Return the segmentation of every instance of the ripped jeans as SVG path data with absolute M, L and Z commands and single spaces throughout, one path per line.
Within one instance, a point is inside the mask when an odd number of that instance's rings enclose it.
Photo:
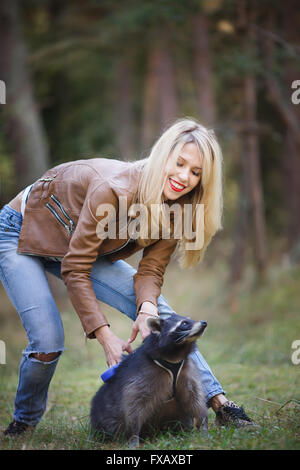
M 57 261 L 51 261 L 43 257 L 17 254 L 17 250 L 20 230 L 22 223 L 22 215 L 7 205 L 2 208 L 0 215 L 0 278 L 9 297 L 19 314 L 28 338 L 28 344 L 23 353 L 19 371 L 19 381 L 15 401 L 14 419 L 30 425 L 36 425 L 42 417 L 46 407 L 49 386 L 60 356 L 65 349 L 64 344 L 64 332 L 61 318 L 50 289 L 46 275 L 46 271 L 61 279 L 61 263 Z M 136 302 L 133 284 L 133 277 L 136 270 L 122 259 L 113 263 L 104 257 L 99 257 L 94 264 L 91 273 L 91 281 L 97 298 L 123 313 L 134 321 L 136 314 Z M 197 350 L 190 354 L 201 374 L 202 383 L 207 403 L 211 397 L 221 393 L 225 393 L 201 354 Z M 158 299 L 158 308 L 160 312 L 170 313 L 174 312 L 162 295 Z M 58 353 L 56 359 L 45 362 L 36 358 L 37 353 Z

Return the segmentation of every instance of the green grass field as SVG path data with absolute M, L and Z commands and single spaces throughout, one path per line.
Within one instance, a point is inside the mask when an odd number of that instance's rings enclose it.
M 208 322 L 207 330 L 198 343 L 199 348 L 226 391 L 228 398 L 243 406 L 248 414 L 260 425 L 259 429 L 250 431 L 214 427 L 214 412 L 209 410 L 209 435 L 205 440 L 197 430 L 177 434 L 165 433 L 143 442 L 140 449 L 300 449 L 300 365 L 293 364 L 291 358 L 293 351 L 291 347 L 294 340 L 300 340 L 300 269 L 273 268 L 265 284 L 254 288 L 250 271 L 234 302 L 230 299 L 225 270 L 200 266 L 194 270 L 180 271 L 176 264 L 170 264 L 162 292 L 177 312 Z M 126 449 L 126 443 L 107 443 L 95 442 L 90 435 L 88 418 L 90 402 L 101 383 L 99 375 L 107 368 L 102 350 L 96 340 L 85 340 L 79 320 L 68 301 L 58 300 L 65 328 L 66 350 L 60 360 L 50 389 L 47 410 L 36 430 L 30 435 L 16 439 L 0 438 L 0 449 Z M 2 430 L 10 422 L 17 383 L 20 355 L 27 342 L 20 321 L 2 289 L 1 294 L 0 338 L 6 342 L 6 365 L 0 365 L 0 422 Z M 105 312 L 111 321 L 112 329 L 124 339 L 128 339 L 131 331 L 131 321 L 105 305 Z

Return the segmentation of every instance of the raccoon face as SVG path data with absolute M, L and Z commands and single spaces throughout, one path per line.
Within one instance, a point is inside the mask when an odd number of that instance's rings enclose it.
M 185 317 L 181 317 L 175 314 L 165 318 L 163 316 L 156 318 L 150 317 L 147 321 L 149 327 L 154 334 L 160 335 L 160 346 L 165 346 L 168 344 L 180 345 L 193 342 L 202 335 L 207 325 L 206 321 L 193 321 L 192 319 Z
M 204 321 L 194 321 L 190 319 L 185 319 L 177 325 L 173 332 L 171 333 L 176 343 L 192 342 L 202 335 L 208 323 Z

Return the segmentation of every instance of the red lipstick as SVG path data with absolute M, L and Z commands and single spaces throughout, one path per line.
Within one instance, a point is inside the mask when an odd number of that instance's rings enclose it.
M 173 181 L 183 187 L 180 189 L 176 187 L 172 184 L 172 180 L 173 179 L 169 178 L 169 182 L 172 190 L 173 190 L 177 192 L 181 192 L 184 188 L 185 190 L 185 186 L 175 180 L 173 180 Z

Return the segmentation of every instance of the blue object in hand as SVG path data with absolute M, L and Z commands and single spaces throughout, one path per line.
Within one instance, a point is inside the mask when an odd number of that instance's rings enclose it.
M 101 375 L 102 380 L 105 382 L 107 381 L 114 375 L 117 368 L 120 364 L 118 363 L 111 367 L 103 373 Z

